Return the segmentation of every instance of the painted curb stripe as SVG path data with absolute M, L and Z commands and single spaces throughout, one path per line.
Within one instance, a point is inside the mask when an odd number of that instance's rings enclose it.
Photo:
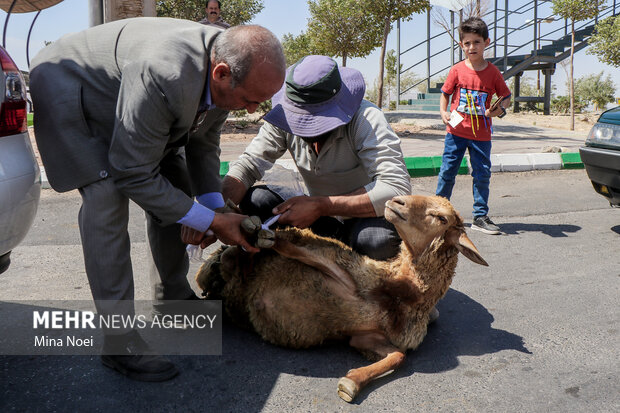
M 584 169 L 584 165 L 580 157 L 580 153 L 560 153 L 560 162 L 555 169 L 549 162 L 543 166 L 535 164 L 536 154 L 529 154 L 528 159 L 529 168 L 523 169 L 524 165 L 511 165 L 506 163 L 498 164 L 498 160 L 503 157 L 496 155 L 492 155 L 492 172 L 506 172 L 520 170 L 563 169 Z M 409 175 L 413 177 L 436 176 L 440 171 L 442 156 L 433 156 L 431 157 L 405 157 L 404 159 Z M 459 168 L 458 174 L 469 174 L 469 157 L 465 155 Z M 230 162 L 225 161 L 220 163 L 220 177 L 224 177 L 228 171 Z M 41 168 L 41 179 L 43 188 L 50 188 L 44 168 Z M 278 160 L 277 163 L 289 168 L 293 167 L 292 160 Z
M 580 155 L 577 151 L 576 153 L 560 153 L 560 160 L 555 168 L 549 163 L 543 167 L 534 163 L 535 157 L 531 154 L 527 154 L 527 166 L 520 163 L 519 165 L 512 165 L 508 163 L 502 163 L 501 165 L 493 164 L 494 172 L 506 172 L 519 170 L 519 166 L 523 170 L 553 169 L 583 169 L 584 165 L 581 160 Z M 436 176 L 440 172 L 442 156 L 433 156 L 431 157 L 405 157 L 404 159 L 409 175 L 413 177 Z M 459 168 L 458 174 L 465 174 L 466 175 L 470 173 L 469 157 L 465 155 Z M 229 169 L 229 162 L 225 161 L 220 163 L 220 177 L 225 176 Z M 494 162 L 496 157 L 493 157 Z
M 561 153 L 562 163 L 562 169 L 583 169 L 584 165 L 580 158 L 580 154 L 577 152 L 575 153 Z

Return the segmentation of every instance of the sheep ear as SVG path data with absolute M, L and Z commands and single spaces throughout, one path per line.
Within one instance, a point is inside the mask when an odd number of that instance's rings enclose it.
M 482 257 L 473 243 L 468 237 L 464 231 L 460 233 L 458 240 L 455 244 L 456 248 L 466 257 L 472 261 L 476 263 L 481 265 L 488 266 L 488 264 Z

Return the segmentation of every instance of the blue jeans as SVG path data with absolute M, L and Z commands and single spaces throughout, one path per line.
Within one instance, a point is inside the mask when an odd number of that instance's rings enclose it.
M 441 168 L 439 173 L 436 194 L 444 197 L 450 199 L 455 181 L 456 176 L 466 150 L 469 151 L 473 182 L 473 216 L 474 218 L 488 215 L 488 209 L 489 188 L 491 173 L 491 162 L 490 158 L 491 148 L 491 141 L 479 141 L 463 138 L 447 133 L 445 140 L 444 150 Z
M 322 236 L 338 239 L 357 252 L 377 260 L 386 260 L 397 255 L 400 250 L 401 239 L 394 226 L 383 217 L 353 218 L 347 219 L 342 223 L 331 216 L 322 216 L 309 227 L 315 233 Z M 259 216 L 263 221 L 272 216 L 272 209 L 284 201 L 281 197 L 264 185 L 258 185 L 250 188 L 239 205 L 244 214 Z

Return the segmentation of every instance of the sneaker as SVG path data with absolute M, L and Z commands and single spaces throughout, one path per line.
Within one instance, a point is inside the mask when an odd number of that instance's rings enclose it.
M 161 355 L 157 355 L 135 330 L 128 333 L 120 335 L 108 335 L 104 336 L 103 354 L 100 359 L 105 366 L 115 370 L 131 379 L 139 381 L 156 382 L 165 381 L 171 379 L 176 376 L 179 372 L 173 363 Z
M 480 231 L 484 233 L 493 235 L 497 235 L 501 233 L 500 228 L 492 222 L 488 216 L 483 216 L 479 217 L 475 217 L 471 226 L 471 229 Z

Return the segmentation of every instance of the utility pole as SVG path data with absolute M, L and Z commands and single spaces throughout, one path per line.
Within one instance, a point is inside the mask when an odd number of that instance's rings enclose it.
M 102 0 L 89 0 L 89 28 L 103 23 L 103 4 Z

